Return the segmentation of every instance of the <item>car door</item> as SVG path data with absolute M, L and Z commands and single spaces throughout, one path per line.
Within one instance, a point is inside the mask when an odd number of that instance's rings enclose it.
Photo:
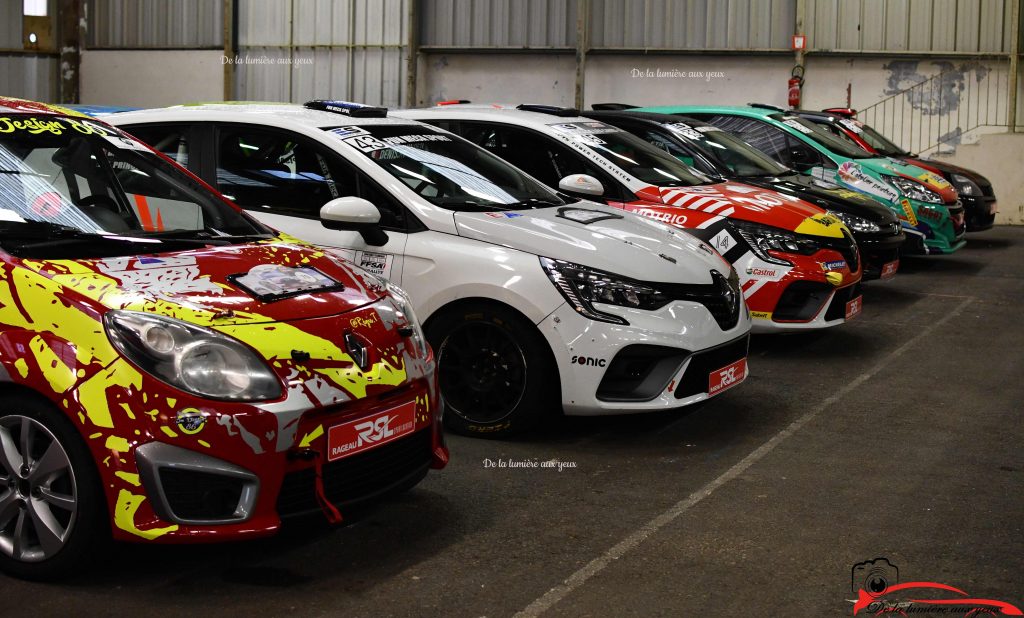
M 215 185 L 224 195 L 265 224 L 318 245 L 339 248 L 355 263 L 375 274 L 401 282 L 402 265 L 412 216 L 391 194 L 329 147 L 296 132 L 242 123 L 217 123 L 213 138 L 213 153 Z M 358 232 L 329 230 L 320 223 L 320 208 L 337 197 L 358 196 L 373 203 L 381 213 L 380 224 L 387 234 L 388 241 L 382 246 L 369 245 Z
M 548 186 L 557 190 L 559 181 L 566 176 L 574 174 L 586 174 L 597 178 L 605 189 L 603 199 L 611 201 L 633 200 L 634 196 L 617 180 L 584 155 L 575 151 L 557 139 L 539 132 L 498 122 L 474 121 L 429 121 L 437 126 L 456 133 L 468 140 L 490 151 Z
M 373 181 L 329 148 L 295 132 L 241 123 L 207 123 L 159 123 L 127 127 L 128 131 L 194 172 L 223 193 L 225 197 L 268 226 L 318 245 L 340 249 L 344 255 L 370 272 L 400 281 L 404 254 L 411 217 L 405 208 Z M 331 230 L 322 226 L 319 219 L 320 208 L 331 199 L 347 196 L 361 197 L 375 204 L 381 212 L 381 225 L 388 234 L 388 242 L 381 247 L 367 245 L 359 233 Z

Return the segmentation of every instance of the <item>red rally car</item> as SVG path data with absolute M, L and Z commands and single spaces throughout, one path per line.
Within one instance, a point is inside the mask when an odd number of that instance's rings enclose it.
M 60 108 L 0 97 L 0 388 L 6 405 L 0 408 L 0 569 L 27 578 L 52 578 L 89 559 L 108 527 L 116 540 L 172 543 L 235 540 L 273 534 L 286 516 L 317 511 L 337 523 L 348 506 L 411 486 L 449 458 L 441 433 L 434 359 L 405 292 L 329 252 L 266 228 L 233 206 L 193 176 L 118 129 Z M 162 215 L 159 227 L 146 215 L 156 208 Z

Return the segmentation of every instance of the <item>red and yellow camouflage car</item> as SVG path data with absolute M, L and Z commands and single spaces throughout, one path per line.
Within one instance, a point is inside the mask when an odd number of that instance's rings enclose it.
M 324 250 L 270 230 L 227 203 L 208 186 L 118 129 L 60 108 L 11 99 L 0 99 L 0 388 L 5 404 L 0 407 L 0 569 L 27 578 L 51 578 L 82 562 L 109 528 L 117 540 L 175 543 L 231 540 L 272 535 L 289 515 L 320 512 L 337 523 L 348 506 L 414 485 L 432 468 L 442 468 L 449 457 L 441 435 L 433 356 L 403 291 Z

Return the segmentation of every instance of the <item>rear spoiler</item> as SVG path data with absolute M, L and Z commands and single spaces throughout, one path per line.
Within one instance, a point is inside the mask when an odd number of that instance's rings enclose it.
M 615 111 L 632 109 L 636 109 L 640 106 L 622 103 L 596 103 L 591 106 L 592 110 L 599 111 Z

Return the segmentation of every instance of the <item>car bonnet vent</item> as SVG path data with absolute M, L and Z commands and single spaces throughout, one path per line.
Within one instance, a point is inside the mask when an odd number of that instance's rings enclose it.
M 516 107 L 517 110 L 541 113 L 563 117 L 567 117 L 580 116 L 579 109 L 547 105 L 535 104 L 521 104 Z
M 388 108 L 382 107 L 376 107 L 363 104 L 343 101 L 321 100 L 312 100 L 304 104 L 305 108 L 321 111 L 324 111 L 346 115 L 351 117 L 372 118 L 382 118 L 387 116 Z

